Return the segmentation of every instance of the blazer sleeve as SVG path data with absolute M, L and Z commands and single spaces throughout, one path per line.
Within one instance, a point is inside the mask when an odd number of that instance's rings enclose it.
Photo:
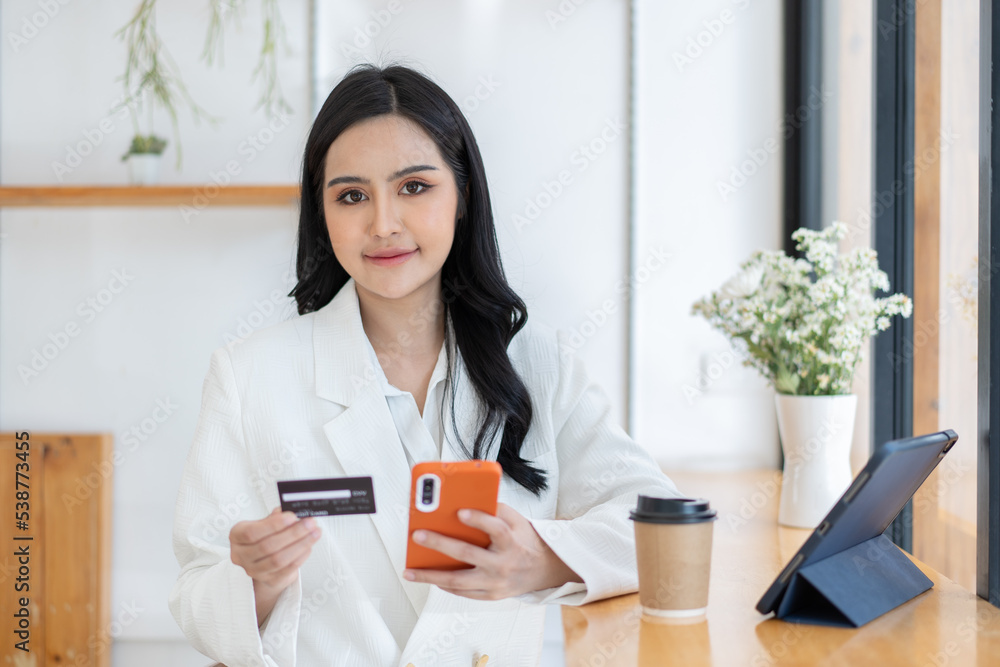
M 201 409 L 192 445 L 186 460 L 176 504 L 173 532 L 173 548 L 181 570 L 169 596 L 170 611 L 194 649 L 231 667 L 244 666 L 286 667 L 294 665 L 301 592 L 299 580 L 283 591 L 262 627 L 258 629 L 252 580 L 241 567 L 231 561 L 228 532 L 237 521 L 264 518 L 270 511 L 253 485 L 253 472 L 243 433 L 241 409 L 232 361 L 226 348 L 219 348 L 212 354 L 209 371 L 203 385 Z
M 557 331 L 560 376 L 551 407 L 559 476 L 555 519 L 530 519 L 537 532 L 559 557 L 583 579 L 583 583 L 570 582 L 560 587 L 536 591 L 517 597 L 526 602 L 577 605 L 638 590 L 633 524 L 628 515 L 640 494 L 676 498 L 681 495 L 670 478 L 663 473 L 650 454 L 633 440 L 614 419 L 609 398 L 601 386 L 589 379 L 583 363 L 575 354 L 562 331 Z

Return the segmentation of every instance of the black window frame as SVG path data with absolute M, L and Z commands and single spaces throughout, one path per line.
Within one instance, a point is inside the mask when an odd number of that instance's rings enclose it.
M 980 103 L 979 246 L 978 347 L 977 518 L 977 594 L 995 606 L 1000 606 L 1000 289 L 992 290 L 992 280 L 1000 267 L 1000 156 L 1000 110 L 992 98 L 1000 89 L 1000 12 L 993 12 L 992 0 L 980 0 Z
M 911 0 L 875 0 L 873 22 L 873 147 L 872 164 L 873 186 L 871 202 L 872 246 L 878 254 L 880 267 L 888 274 L 891 292 L 914 293 L 914 195 L 913 164 L 915 108 L 915 15 Z M 873 452 L 890 441 L 912 436 L 913 414 L 913 319 L 895 316 L 889 330 L 876 336 L 872 344 L 871 399 L 871 447 Z M 903 509 L 885 534 L 902 549 L 912 553 L 912 500 Z
M 790 256 L 798 255 L 791 234 L 800 227 L 819 231 L 823 228 L 822 211 L 822 108 L 813 110 L 808 99 L 817 90 L 822 90 L 822 65 L 823 51 L 822 6 L 820 0 L 785 0 L 783 7 L 784 54 L 783 73 L 783 118 L 796 120 L 792 126 L 795 130 L 785 138 L 783 152 L 783 206 L 784 250 Z M 810 113 L 803 119 L 800 112 L 810 108 Z

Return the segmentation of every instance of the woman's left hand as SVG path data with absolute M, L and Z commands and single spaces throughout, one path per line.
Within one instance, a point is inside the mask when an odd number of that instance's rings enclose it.
M 478 600 L 498 600 L 561 585 L 570 581 L 582 582 L 581 578 L 562 561 L 541 538 L 529 521 L 509 505 L 498 503 L 496 517 L 478 510 L 467 509 L 459 511 L 459 519 L 468 525 L 486 532 L 491 537 L 491 544 L 484 548 L 431 531 L 419 530 L 414 532 L 414 540 L 420 544 L 472 565 L 472 569 L 452 570 L 407 569 L 403 574 L 408 580 L 433 584 L 450 593 Z

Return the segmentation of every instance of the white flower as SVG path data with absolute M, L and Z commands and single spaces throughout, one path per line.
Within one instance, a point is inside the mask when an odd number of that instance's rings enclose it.
M 838 241 L 846 235 L 846 228 L 841 222 L 820 231 L 798 230 L 792 235 L 806 259 L 791 258 L 780 251 L 756 251 L 740 268 L 740 272 L 729 280 L 715 293 L 697 302 L 691 312 L 702 316 L 746 351 L 744 364 L 755 369 L 785 391 L 817 395 L 850 392 L 854 372 L 868 338 L 890 327 L 893 316 L 909 317 L 912 313 L 912 300 L 902 293 L 875 299 L 876 291 L 889 292 L 888 277 L 878 268 L 877 255 L 871 248 L 857 249 L 843 256 L 838 255 Z
M 764 274 L 764 270 L 759 264 L 750 266 L 728 280 L 719 291 L 720 297 L 734 300 L 746 298 L 754 294 L 760 287 Z

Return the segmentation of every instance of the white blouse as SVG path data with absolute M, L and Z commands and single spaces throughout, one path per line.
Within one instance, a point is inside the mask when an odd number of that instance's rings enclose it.
M 421 461 L 440 460 L 442 444 L 442 428 L 439 408 L 443 398 L 447 366 L 446 350 L 443 343 L 429 382 L 422 416 L 414 398 L 410 392 L 401 390 L 390 384 L 370 343 L 366 346 L 381 389 L 385 396 L 397 430 L 405 450 L 410 467 Z M 445 405 L 446 415 L 449 406 Z

